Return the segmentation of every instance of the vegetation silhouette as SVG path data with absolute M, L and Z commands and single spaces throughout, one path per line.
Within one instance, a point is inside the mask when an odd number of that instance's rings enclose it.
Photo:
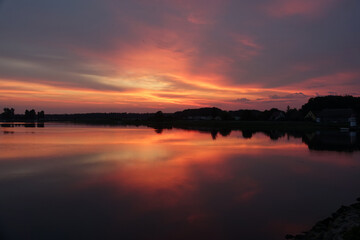
M 44 121 L 45 119 L 45 112 L 43 111 L 41 111 L 37 113 L 38 122 L 39 121 Z
M 3 110 L 3 114 L 2 112 L 1 117 L 5 120 L 13 120 L 15 116 L 15 112 L 14 108 L 4 108 Z
M 7 122 L 0 125 L 3 127 L 14 127 L 18 126 L 33 127 L 44 127 L 45 125 L 44 123 L 46 119 L 45 112 L 40 110 L 37 114 L 34 109 L 29 110 L 25 110 L 24 114 L 23 115 L 19 114 L 15 114 L 15 109 L 13 108 L 4 108 L 3 111 L 4 112 L 0 114 L 0 121 Z M 37 122 L 36 124 L 35 126 L 35 122 Z
M 29 121 L 35 121 L 36 119 L 36 113 L 34 109 L 30 110 L 25 110 L 25 119 Z
M 354 97 L 349 95 L 343 96 L 338 96 L 331 95 L 327 96 L 324 96 L 320 97 L 310 98 L 307 103 L 302 106 L 301 111 L 306 114 L 307 112 L 312 111 L 319 111 L 325 109 L 335 109 L 348 108 L 353 109 L 358 115 L 360 112 L 360 97 Z
M 212 136 L 215 140 L 218 134 L 225 136 L 229 135 L 232 130 L 237 130 L 244 131 L 243 135 L 250 139 L 254 132 L 258 131 L 262 131 L 274 140 L 284 136 L 279 132 L 288 131 L 311 131 L 328 129 L 338 129 L 341 127 L 351 127 L 355 126 L 356 131 L 358 128 L 360 105 L 360 97 L 346 96 L 326 96 L 312 98 L 299 109 L 289 107 L 284 111 L 274 108 L 262 111 L 249 109 L 242 109 L 234 111 L 227 111 L 214 107 L 210 107 L 194 109 L 188 109 L 171 113 L 164 113 L 160 110 L 155 113 L 96 113 L 74 114 L 45 114 L 43 110 L 36 113 L 34 109 L 26 110 L 24 114 L 15 114 L 14 108 L 4 108 L 4 112 L 0 116 L 0 120 L 7 122 L 25 121 L 26 122 L 49 122 L 53 121 L 89 124 L 120 125 L 147 126 L 156 129 L 157 133 L 161 133 L 160 129 L 166 129 L 177 128 L 209 132 L 213 132 Z M 316 122 L 321 115 L 314 115 L 315 111 L 322 111 L 324 114 L 326 109 L 334 109 L 336 108 L 343 108 L 332 111 L 339 113 L 350 110 L 355 113 L 351 116 L 354 120 L 349 124 L 344 116 L 341 123 L 337 118 L 336 121 L 328 114 L 323 122 Z M 310 114 L 309 111 L 314 111 L 308 121 L 304 118 Z

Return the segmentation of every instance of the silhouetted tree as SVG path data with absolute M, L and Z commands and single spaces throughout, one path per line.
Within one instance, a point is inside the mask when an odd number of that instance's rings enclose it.
M 287 110 L 285 115 L 286 119 L 286 120 L 291 121 L 299 121 L 304 119 L 304 115 L 299 111 L 295 108 L 291 109 L 292 108 L 288 109 Z
M 244 121 L 261 120 L 263 120 L 263 113 L 257 110 L 240 110 L 236 111 L 231 111 L 230 114 L 235 117 L 237 117 Z
M 45 116 L 45 115 L 44 111 L 41 111 L 37 113 L 37 116 L 38 120 L 44 120 Z
M 203 117 L 207 118 L 214 119 L 217 117 L 220 117 L 221 119 L 225 119 L 223 118 L 226 117 L 227 112 L 224 111 L 218 108 L 212 107 L 214 108 L 207 108 L 191 109 L 187 109 L 182 111 L 176 112 L 173 115 L 174 119 L 187 119 L 191 117 Z
M 36 116 L 36 113 L 34 109 L 30 110 L 31 111 L 27 110 L 25 112 L 25 119 L 28 120 L 35 120 Z
M 10 120 L 13 119 L 15 115 L 15 111 L 14 108 L 4 108 L 3 111 L 2 115 L 1 113 L 2 117 L 6 120 Z
M 164 119 L 164 115 L 162 111 L 159 111 L 155 113 L 154 116 L 154 120 L 157 121 L 163 121 Z
M 308 102 L 302 106 L 301 111 L 304 113 L 302 114 L 306 114 L 310 111 L 319 111 L 328 108 L 332 109 L 341 108 L 351 108 L 354 110 L 358 113 L 360 112 L 360 97 L 346 96 L 335 96 L 331 95 L 329 96 L 324 96 L 320 97 L 310 98 Z
M 225 111 L 222 111 L 220 114 L 221 119 L 224 120 L 233 120 L 234 119 L 229 112 Z

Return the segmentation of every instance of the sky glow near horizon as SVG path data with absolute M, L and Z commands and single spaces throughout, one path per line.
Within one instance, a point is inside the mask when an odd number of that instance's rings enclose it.
M 152 0 L 123 1 L 107 0 L 64 0 L 60 1 L 46 0 L 27 1 L 23 0 L 2 0 L 0 6 L 0 107 L 14 107 L 18 113 L 28 108 L 42 109 L 49 113 L 80 112 L 153 112 L 159 110 L 170 112 L 187 108 L 218 107 L 226 110 L 245 109 L 267 109 L 273 107 L 285 109 L 287 105 L 300 108 L 311 96 L 335 94 L 360 96 L 360 2 L 356 0 L 242 0 Z

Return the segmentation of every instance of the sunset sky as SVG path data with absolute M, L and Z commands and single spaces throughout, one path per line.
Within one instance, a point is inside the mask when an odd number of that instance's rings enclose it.
M 152 112 L 160 110 L 170 112 L 187 108 L 218 107 L 226 110 L 279 108 L 300 107 L 311 97 L 320 95 L 349 94 L 360 97 L 360 0 L 133 0 L 0 0 L 0 108 L 13 106 L 18 114 L 30 107 L 50 113 L 99 112 Z

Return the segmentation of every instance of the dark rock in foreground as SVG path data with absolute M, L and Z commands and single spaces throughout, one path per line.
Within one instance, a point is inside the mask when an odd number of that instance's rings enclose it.
M 294 236 L 290 235 L 286 235 L 285 239 L 306 240 L 360 240 L 360 202 L 358 202 L 349 206 L 343 206 L 334 213 L 333 212 L 332 216 L 317 223 L 315 225 L 310 231 Z

